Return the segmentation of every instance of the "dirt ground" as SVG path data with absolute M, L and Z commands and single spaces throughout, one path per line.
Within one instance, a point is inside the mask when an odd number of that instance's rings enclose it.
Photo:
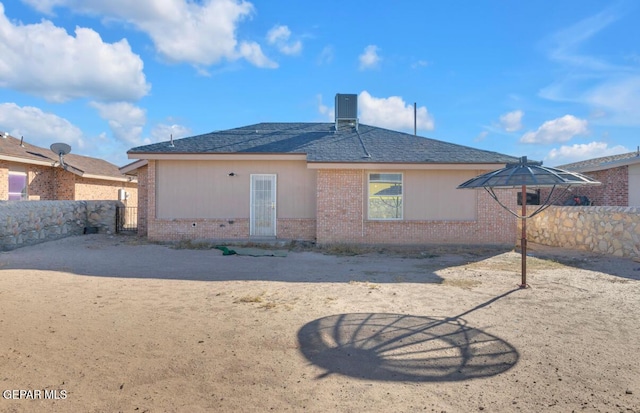
M 520 289 L 520 254 L 507 249 L 467 247 L 425 247 L 421 249 L 371 250 L 362 255 L 328 254 L 315 251 L 289 251 L 286 257 L 223 256 L 217 249 L 176 249 L 121 236 L 86 235 L 0 253 L 0 412 L 68 411 L 73 412 L 303 412 L 640 412 L 640 262 L 534 246 L 528 260 L 528 289 Z

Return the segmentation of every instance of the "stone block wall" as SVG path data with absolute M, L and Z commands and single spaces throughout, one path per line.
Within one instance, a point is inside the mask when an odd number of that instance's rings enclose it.
M 630 207 L 595 206 L 587 207 L 571 207 L 551 206 L 546 210 L 527 221 L 527 237 L 529 241 L 545 245 L 584 250 L 621 257 L 640 257 L 640 207 Z
M 8 250 L 75 235 L 82 235 L 87 227 L 97 228 L 99 233 L 106 233 L 111 234 L 115 232 L 115 218 L 117 206 L 124 206 L 121 202 L 115 201 L 0 201 L 0 250 Z

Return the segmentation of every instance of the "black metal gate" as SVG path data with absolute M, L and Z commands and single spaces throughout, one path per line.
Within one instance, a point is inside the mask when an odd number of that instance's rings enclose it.
M 117 207 L 116 212 L 116 233 L 129 232 L 137 232 L 138 207 Z

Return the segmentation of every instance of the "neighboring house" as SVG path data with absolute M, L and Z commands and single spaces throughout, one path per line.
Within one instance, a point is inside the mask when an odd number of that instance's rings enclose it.
M 579 187 L 573 190 L 573 194 L 589 197 L 593 205 L 606 206 L 640 206 L 640 151 L 592 159 L 560 166 L 558 168 L 581 173 L 589 176 L 601 182 L 600 186 Z
M 501 168 L 508 162 L 518 162 L 514 157 L 361 124 L 356 120 L 355 95 L 336 95 L 336 123 L 263 123 L 166 142 L 137 147 L 128 151 L 129 158 L 139 160 L 120 169 L 123 173 L 137 174 L 139 185 L 139 232 L 152 240 L 277 238 L 291 240 L 314 240 L 321 244 L 334 243 L 399 244 L 441 243 L 513 243 L 516 237 L 516 221 L 483 191 L 456 190 L 458 185 L 481 173 Z M 516 193 L 505 191 L 508 205 L 516 206 Z
M 137 206 L 137 183 L 135 178 L 122 175 L 117 166 L 103 160 L 74 154 L 66 154 L 63 159 L 65 166 L 61 167 L 59 156 L 48 149 L 35 146 L 9 135 L 0 134 L 0 200 L 121 200 L 128 206 Z

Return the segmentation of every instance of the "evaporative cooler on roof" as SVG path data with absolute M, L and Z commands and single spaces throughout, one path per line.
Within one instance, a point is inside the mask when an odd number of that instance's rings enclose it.
M 346 127 L 354 127 L 357 129 L 358 124 L 357 109 L 357 94 L 336 94 L 335 101 L 335 116 L 336 130 Z

